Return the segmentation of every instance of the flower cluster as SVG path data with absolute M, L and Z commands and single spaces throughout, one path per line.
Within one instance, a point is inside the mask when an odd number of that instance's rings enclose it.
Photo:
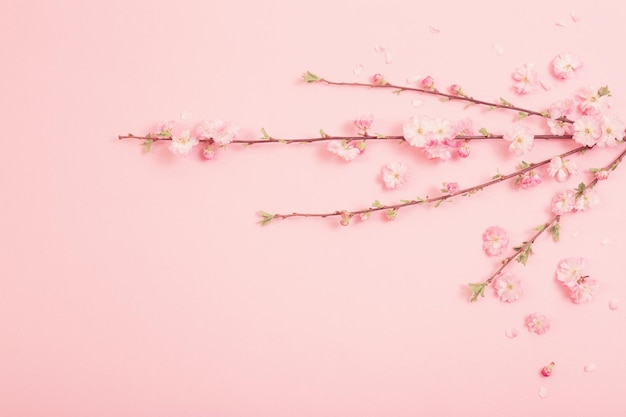
M 462 158 L 469 156 L 469 150 L 465 145 L 465 141 L 457 139 L 457 135 L 472 135 L 472 131 L 471 122 L 465 121 L 455 123 L 446 119 L 414 115 L 403 125 L 403 137 L 410 145 L 422 149 L 426 153 L 428 158 L 446 161 L 450 159 L 454 154 Z
M 557 215 L 561 215 L 572 212 L 581 211 L 587 211 L 599 204 L 599 196 L 594 187 L 588 186 L 581 182 L 576 189 L 567 189 L 556 194 L 553 198 L 551 204 L 551 212 Z
M 580 304 L 590 301 L 599 288 L 599 282 L 595 279 L 583 274 L 583 270 L 586 268 L 587 260 L 580 257 L 571 257 L 562 260 L 558 265 L 555 275 L 557 280 L 570 291 L 570 295 L 574 303 Z

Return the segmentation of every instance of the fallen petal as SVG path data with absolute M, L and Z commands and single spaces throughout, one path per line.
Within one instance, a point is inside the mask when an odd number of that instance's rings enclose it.
M 422 105 L 422 101 L 418 99 L 413 99 L 411 102 L 412 106 L 414 107 L 418 107 Z
M 391 64 L 393 62 L 393 58 L 391 53 L 388 51 L 386 51 L 385 54 L 385 61 L 387 64 Z
M 594 363 L 589 363 L 584 366 L 584 371 L 587 373 L 593 372 L 596 368 L 596 364 Z
M 374 47 L 375 52 L 377 53 L 381 53 L 385 51 L 385 47 L 382 46 L 378 44 L 375 44 Z
M 553 86 L 549 83 L 542 80 L 539 80 L 540 84 L 545 91 L 549 91 L 552 87 Z
M 505 52 L 504 51 L 503 47 L 499 44 L 494 44 L 493 47 L 494 51 L 499 55 L 501 55 Z
M 436 34 L 438 34 L 440 31 L 440 29 L 432 25 L 429 25 L 429 29 L 431 33 Z
M 414 75 L 410 77 L 405 81 L 410 84 L 414 84 L 420 82 L 423 77 L 420 75 Z
M 182 113 L 181 111 L 181 116 L 179 117 L 183 120 L 186 120 L 191 119 L 192 115 L 192 113 L 187 111 L 183 111 Z
M 510 327 L 506 329 L 505 334 L 507 338 L 512 339 L 517 337 L 518 335 L 518 331 L 517 329 L 513 327 Z
M 574 12 L 575 11 L 571 11 L 570 14 L 570 16 L 573 22 L 577 22 L 581 20 L 580 19 Z
M 547 388 L 543 387 L 540 387 L 538 391 L 538 394 L 540 398 L 544 399 L 548 396 L 548 392 Z
M 607 246 L 611 243 L 611 239 L 609 238 L 604 238 L 600 243 L 602 244 L 600 245 Z
M 358 75 L 362 72 L 364 68 L 363 65 L 359 64 L 353 68 L 353 71 L 354 75 Z
M 613 299 L 609 301 L 609 308 L 614 311 L 615 309 L 616 311 L 619 307 L 619 300 L 617 299 Z
M 556 26 L 563 27 L 563 28 L 568 27 L 565 24 L 559 21 L 558 20 L 555 24 Z

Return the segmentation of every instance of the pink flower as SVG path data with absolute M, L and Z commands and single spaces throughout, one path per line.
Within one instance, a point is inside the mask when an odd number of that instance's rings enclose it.
M 559 193 L 553 197 L 551 204 L 551 212 L 557 215 L 562 215 L 573 211 L 575 207 L 576 199 L 576 194 L 574 190 L 569 189 Z
M 383 181 L 385 185 L 388 189 L 394 189 L 399 187 L 407 182 L 409 177 L 409 172 L 407 164 L 396 162 L 389 163 L 384 167 L 382 169 L 382 173 Z
M 594 87 L 590 86 L 591 87 L 584 87 L 578 90 L 573 97 L 579 111 L 584 115 L 603 113 L 609 109 L 608 94 L 600 95 L 600 91 Z
M 349 225 L 352 214 L 346 211 L 341 211 L 340 216 L 340 224 L 343 226 L 347 226 Z
M 516 178 L 515 185 L 522 189 L 527 189 L 535 186 L 541 184 L 542 180 L 540 174 L 535 170 L 527 171 Z
M 608 179 L 609 176 L 609 172 L 607 170 L 603 169 L 595 172 L 595 178 L 599 181 L 605 180 Z
M 500 300 L 506 302 L 513 302 L 519 299 L 523 292 L 520 279 L 511 273 L 507 272 L 499 275 L 493 282 L 493 285 Z
M 556 275 L 556 279 L 565 286 L 571 289 L 576 285 L 578 281 L 582 276 L 582 272 L 587 264 L 586 258 L 578 257 L 569 257 L 561 260 L 557 266 Z
M 352 141 L 342 140 L 330 140 L 327 146 L 327 150 L 337 155 L 342 158 L 346 161 L 352 161 L 358 157 L 363 151 L 359 146 Z
M 555 156 L 550 162 L 548 168 L 548 172 L 551 177 L 556 178 L 557 181 L 562 182 L 566 181 L 570 175 L 575 175 L 579 172 L 577 166 L 574 161 L 565 158 L 565 160 L 558 156 Z
M 482 236 L 483 244 L 483 249 L 488 255 L 493 256 L 497 256 L 503 253 L 506 249 L 509 243 L 509 239 L 508 238 L 505 230 L 497 226 L 493 226 L 486 229 Z
M 421 80 L 421 84 L 422 88 L 427 89 L 433 89 L 434 87 L 434 79 L 430 76 L 426 76 Z
M 620 142 L 622 142 L 624 137 L 625 131 L 625 126 L 623 122 L 618 117 L 611 115 L 603 115 L 601 119 L 601 126 L 602 134 L 597 144 L 600 148 L 606 146 L 611 147 L 616 146 Z
M 215 156 L 215 148 L 213 145 L 209 145 L 204 148 L 203 153 L 204 158 L 208 160 L 212 160 Z
M 358 118 L 353 121 L 353 125 L 357 133 L 357 134 L 365 136 L 367 135 L 367 132 L 370 128 L 373 121 L 373 115 L 369 114 L 371 115 L 367 116 L 364 115 L 359 118 Z
M 463 91 L 461 86 L 457 84 L 454 84 L 450 86 L 449 90 L 451 95 L 457 95 L 455 96 L 465 97 L 465 93 Z
M 470 148 L 468 143 L 464 141 L 462 145 L 457 149 L 458 156 L 462 158 L 467 158 L 470 154 Z
M 582 62 L 579 57 L 568 52 L 564 52 L 555 57 L 552 63 L 552 67 L 553 73 L 556 78 L 563 79 L 570 79 L 574 77 L 574 72 L 582 67 Z
M 193 147 L 200 142 L 195 138 L 191 138 L 190 135 L 189 130 L 184 130 L 180 135 L 171 137 L 173 138 L 169 146 L 170 151 L 176 154 L 186 156 L 190 152 Z
M 573 100 L 567 98 L 558 101 L 552 104 L 549 109 L 550 118 L 557 119 L 571 115 L 574 109 L 574 104 Z
M 573 134 L 574 131 L 572 123 L 567 123 L 561 120 L 551 119 L 547 119 L 547 123 L 550 129 L 550 132 L 554 135 L 562 136 L 564 135 Z
M 386 84 L 386 81 L 384 79 L 383 75 L 379 73 L 377 73 L 372 76 L 372 83 L 378 85 L 382 85 Z
M 526 63 L 520 67 L 516 68 L 512 76 L 515 82 L 514 84 L 514 88 L 518 94 L 526 94 L 536 90 L 539 83 L 536 70 L 534 68 L 534 64 Z
M 238 128 L 228 123 L 218 120 L 214 120 L 210 121 L 205 121 L 196 128 L 196 135 L 201 140 L 207 140 L 212 139 L 218 146 L 225 146 L 233 141 L 237 134 Z
M 526 325 L 529 331 L 538 334 L 543 334 L 550 329 L 550 323 L 547 317 L 539 313 L 533 313 L 526 318 Z
M 424 147 L 426 143 L 430 138 L 433 127 L 433 122 L 431 118 L 425 117 L 412 116 L 407 123 L 404 124 L 403 129 L 403 135 L 405 139 L 411 146 L 418 147 Z
M 472 135 L 474 134 L 473 123 L 471 119 L 467 118 L 461 120 L 456 123 L 456 129 L 455 136 L 458 135 Z
M 172 135 L 172 131 L 176 121 L 170 120 L 169 121 L 165 121 L 159 124 L 156 128 L 154 134 L 154 136 L 163 137 L 171 137 Z
M 600 202 L 598 193 L 596 192 L 594 188 L 586 188 L 582 193 L 576 197 L 574 208 L 579 211 L 586 211 L 592 208 L 597 206 Z
M 527 127 L 520 123 L 515 123 L 510 130 L 503 135 L 503 139 L 512 143 L 509 146 L 509 151 L 514 152 L 516 156 L 520 156 L 526 153 L 532 149 L 534 141 L 534 136 Z
M 571 297 L 575 304 L 579 304 L 589 302 L 592 298 L 595 293 L 599 290 L 599 282 L 595 279 L 586 276 L 580 278 L 578 282 L 571 289 Z
M 553 367 L 555 366 L 555 362 L 552 362 L 548 365 L 543 367 L 541 371 L 542 376 L 547 377 L 551 376 L 551 375 L 553 371 Z
M 589 146 L 594 146 L 602 134 L 602 130 L 600 122 L 596 116 L 584 115 L 577 119 L 574 123 L 574 129 L 573 140 L 582 145 Z
M 450 183 L 446 183 L 445 186 L 449 194 L 454 194 L 458 192 L 460 188 L 459 187 L 458 183 L 454 182 Z

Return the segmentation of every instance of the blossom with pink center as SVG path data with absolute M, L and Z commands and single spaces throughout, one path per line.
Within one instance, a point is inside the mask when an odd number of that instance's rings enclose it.
M 209 145 L 204 148 L 203 153 L 204 158 L 208 160 L 212 160 L 215 156 L 215 148 L 213 145 Z
M 594 188 L 586 188 L 581 194 L 576 197 L 574 208 L 579 211 L 586 211 L 598 205 L 600 201 L 598 193 L 596 192 Z
M 506 231 L 504 229 L 497 226 L 491 226 L 484 232 L 482 236 L 483 244 L 483 249 L 488 255 L 493 256 L 497 256 L 502 254 L 506 249 L 509 243 Z
M 551 119 L 547 119 L 547 123 L 550 129 L 551 134 L 559 136 L 567 135 L 575 133 L 574 132 L 573 124 L 562 121 L 564 120 Z
M 189 130 L 184 130 L 180 135 L 171 137 L 173 138 L 169 146 L 170 151 L 171 151 L 175 154 L 186 156 L 190 152 L 193 147 L 200 142 L 195 138 L 191 138 Z
M 237 134 L 238 128 L 229 123 L 218 120 L 213 120 L 211 121 L 205 121 L 196 128 L 196 134 L 199 140 L 207 140 L 212 139 L 218 146 L 224 146 L 232 142 L 235 138 Z
M 454 140 L 445 140 L 441 141 L 433 139 L 429 139 L 424 146 L 424 151 L 426 152 L 428 159 L 439 159 L 442 161 L 446 161 L 450 159 L 452 155 L 452 151 L 456 149 L 455 142 Z
M 430 76 L 426 76 L 421 80 L 421 84 L 422 88 L 427 89 L 433 89 L 434 87 L 434 79 Z
M 600 95 L 599 90 L 591 86 L 589 87 L 583 87 L 575 92 L 574 99 L 578 109 L 583 115 L 603 113 L 608 110 L 609 106 L 608 98 L 608 94 Z
M 585 276 L 580 278 L 578 282 L 571 288 L 571 297 L 575 304 L 579 304 L 589 302 L 592 298 L 595 293 L 599 290 L 599 283 L 596 279 Z
M 625 134 L 625 125 L 617 116 L 611 115 L 603 115 L 601 119 L 601 127 L 602 133 L 600 138 L 596 144 L 600 147 L 606 146 L 611 147 L 616 146 L 620 142 L 622 142 Z
M 561 260 L 557 266 L 556 275 L 557 280 L 570 289 L 574 287 L 582 276 L 582 271 L 586 268 L 587 260 L 581 257 L 569 257 Z
M 378 85 L 382 85 L 386 84 L 386 81 L 384 79 L 383 75 L 379 73 L 377 73 L 372 76 L 372 83 Z
M 563 182 L 567 180 L 570 176 L 578 174 L 578 170 L 577 166 L 575 162 L 568 159 L 564 159 L 558 156 L 554 156 L 556 157 L 552 158 L 548 167 L 548 172 L 551 177 L 555 178 L 559 182 Z
M 391 189 L 395 189 L 403 185 L 408 181 L 409 175 L 409 170 L 407 165 L 403 163 L 397 162 L 388 163 L 388 164 L 382 168 L 382 178 L 386 188 Z
M 526 126 L 520 123 L 515 123 L 511 129 L 503 135 L 503 139 L 512 143 L 509 146 L 509 151 L 514 152 L 516 156 L 520 156 L 526 153 L 532 149 L 534 141 L 534 136 Z
M 557 215 L 562 215 L 573 211 L 575 207 L 576 199 L 576 194 L 574 190 L 569 189 L 564 191 L 563 191 L 554 196 L 551 202 L 551 212 Z
M 340 216 L 340 224 L 343 226 L 347 226 L 349 225 L 352 214 L 344 210 L 345 211 L 341 211 Z
M 521 297 L 523 290 L 520 278 L 509 272 L 500 274 L 493 282 L 493 285 L 500 300 L 506 302 L 513 302 L 517 300 Z
M 540 174 L 535 170 L 531 170 L 525 172 L 516 178 L 515 185 L 522 189 L 527 189 L 535 186 L 541 184 L 542 180 Z
M 574 123 L 574 129 L 573 140 L 580 144 L 587 146 L 591 146 L 595 145 L 602 135 L 602 131 L 601 124 L 597 116 L 585 115 L 577 119 Z
M 579 57 L 569 52 L 564 52 L 555 57 L 552 63 L 552 71 L 556 78 L 563 79 L 570 79 L 574 77 L 574 72 L 582 67 L 582 62 Z
M 517 68 L 516 68 L 512 75 L 512 77 L 515 82 L 513 86 L 518 94 L 526 94 L 536 90 L 539 84 L 536 70 L 534 68 L 534 64 L 527 63 Z
M 172 137 L 172 131 L 176 121 L 170 120 L 169 121 L 165 121 L 161 123 L 157 126 L 153 135 L 159 137 Z
M 539 313 L 533 313 L 526 318 L 526 325 L 529 331 L 540 335 L 546 333 L 550 328 L 550 322 L 546 316 Z
M 470 149 L 469 145 L 465 140 L 462 145 L 457 149 L 457 153 L 459 157 L 463 158 L 467 158 L 470 154 Z
M 606 169 L 602 169 L 595 172 L 595 177 L 598 181 L 602 181 L 608 179 L 609 175 L 609 173 Z
M 371 115 L 366 116 L 364 115 L 354 120 L 353 123 L 354 128 L 357 133 L 357 134 L 365 136 L 370 128 L 373 121 L 373 115 L 369 114 Z
M 451 95 L 459 96 L 461 97 L 465 97 L 465 93 L 463 91 L 461 86 L 457 84 L 454 84 L 450 86 L 449 90 Z
M 342 158 L 346 161 L 352 161 L 358 157 L 362 152 L 362 151 L 355 142 L 351 141 L 343 140 L 330 140 L 327 146 L 327 150 L 337 155 Z
M 445 140 L 449 140 L 454 138 L 456 134 L 456 126 L 449 120 L 436 118 L 432 120 L 432 133 L 431 138 L 437 141 L 441 142 Z

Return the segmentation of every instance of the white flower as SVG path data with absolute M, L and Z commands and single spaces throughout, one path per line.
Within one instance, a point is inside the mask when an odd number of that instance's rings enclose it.
M 574 141 L 582 145 L 589 146 L 594 146 L 602 134 L 602 129 L 597 117 L 586 115 L 577 119 L 574 123 L 574 132 L 573 137 Z
M 556 279 L 567 287 L 571 289 L 576 285 L 578 281 L 582 276 L 582 272 L 587 264 L 586 258 L 578 257 L 571 257 L 564 259 L 558 264 L 556 272 Z
M 418 147 L 424 147 L 432 135 L 433 129 L 433 121 L 427 117 L 412 116 L 407 123 L 404 124 L 403 129 L 403 135 L 405 139 L 411 146 Z
M 521 124 L 517 123 L 513 125 L 511 130 L 504 134 L 503 139 L 511 142 L 509 147 L 509 151 L 514 152 L 516 156 L 520 156 L 524 154 L 529 151 L 532 147 L 534 142 L 534 135 L 530 132 L 528 128 Z
M 330 140 L 327 146 L 327 150 L 341 157 L 346 161 L 352 161 L 363 152 L 351 142 L 344 140 Z
M 181 134 L 177 136 L 173 136 L 169 148 L 174 154 L 186 155 L 190 152 L 193 147 L 199 143 L 198 139 L 190 137 L 189 130 L 184 130 Z
M 582 66 L 582 62 L 580 58 L 568 52 L 565 52 L 558 55 L 553 61 L 553 72 L 556 77 L 562 79 L 570 79 L 574 77 L 574 72 Z
M 599 290 L 599 282 L 595 279 L 587 277 L 582 277 L 571 289 L 571 297 L 575 303 L 579 304 L 587 302 L 591 300 L 593 295 Z
M 575 204 L 574 208 L 579 211 L 585 211 L 590 209 L 598 205 L 600 201 L 598 193 L 592 188 L 586 188 L 582 194 L 576 198 Z
M 382 175 L 383 181 L 385 185 L 388 189 L 394 189 L 406 183 L 408 179 L 409 175 L 408 167 L 405 163 L 393 162 L 388 164 L 382 168 Z
M 566 159 L 564 161 L 561 157 L 557 156 L 552 159 L 548 167 L 548 172 L 551 177 L 556 178 L 557 181 L 562 182 L 568 179 L 570 175 L 575 175 L 579 172 L 577 166 L 574 161 Z
M 625 126 L 623 122 L 617 117 L 613 115 L 603 115 L 601 125 L 602 135 L 597 143 L 598 146 L 602 147 L 607 146 L 611 147 L 616 146 L 618 142 L 621 142 L 624 136 L 625 132 Z
M 204 140 L 211 139 L 218 145 L 223 146 L 232 142 L 237 134 L 238 128 L 228 123 L 226 123 L 220 120 L 214 120 L 212 121 L 205 121 L 196 129 L 196 133 L 199 138 Z

